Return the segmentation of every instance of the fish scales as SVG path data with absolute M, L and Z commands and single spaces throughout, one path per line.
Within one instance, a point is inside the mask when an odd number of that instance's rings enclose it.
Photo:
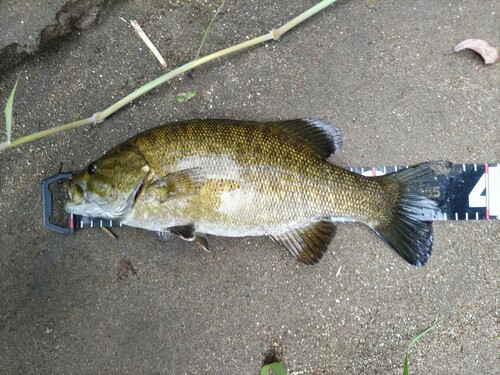
M 214 122 L 205 121 L 175 124 L 155 129 L 130 140 L 130 146 L 138 149 L 156 174 L 164 175 L 180 170 L 202 167 L 210 180 L 196 196 L 181 199 L 175 204 L 153 206 L 150 201 L 137 200 L 132 216 L 124 223 L 133 224 L 140 220 L 140 225 L 150 225 L 157 230 L 167 228 L 157 217 L 177 218 L 180 223 L 196 222 L 201 231 L 213 232 L 213 227 L 218 227 L 218 234 L 226 236 L 262 235 L 276 233 L 305 224 L 319 217 L 345 217 L 366 218 L 372 214 L 373 208 L 368 203 L 377 195 L 382 195 L 382 190 L 376 180 L 364 179 L 358 175 L 337 167 L 325 161 L 313 150 L 295 138 L 268 124 L 256 123 Z M 146 223 L 141 219 L 147 211 L 154 222 Z M 224 196 L 226 200 L 220 194 L 231 193 Z
M 335 126 L 316 119 L 302 119 L 278 122 L 260 122 L 229 120 L 192 120 L 168 124 L 138 134 L 111 150 L 68 183 L 67 211 L 77 214 L 120 220 L 123 224 L 155 231 L 169 231 L 184 239 L 196 242 L 208 250 L 207 234 L 238 237 L 268 235 L 301 261 L 308 264 L 316 263 L 326 250 L 335 233 L 335 220 L 358 220 L 367 225 L 411 264 L 422 266 L 430 255 L 433 238 L 431 223 L 420 220 L 421 212 L 435 212 L 440 198 L 428 194 L 436 180 L 436 173 L 445 173 L 450 167 L 448 162 L 423 163 L 400 172 L 372 178 L 353 173 L 328 162 L 327 157 L 339 150 L 341 143 L 340 132 Z

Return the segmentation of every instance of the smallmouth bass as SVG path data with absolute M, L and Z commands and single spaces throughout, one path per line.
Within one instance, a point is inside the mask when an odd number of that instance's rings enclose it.
M 437 171 L 450 168 L 449 162 L 423 163 L 398 172 L 378 177 L 366 177 L 346 170 L 326 161 L 329 156 L 338 151 L 341 145 L 341 133 L 334 125 L 315 119 L 304 119 L 275 122 L 261 122 L 215 119 L 211 120 L 191 120 L 168 124 L 142 132 L 112 149 L 67 183 L 68 199 L 65 207 L 68 212 L 80 215 L 119 220 L 125 225 L 156 231 L 168 231 L 186 240 L 195 241 L 205 248 L 209 248 L 207 234 L 234 237 L 268 235 L 302 263 L 313 264 L 320 260 L 335 235 L 335 221 L 353 220 L 363 222 L 411 264 L 421 266 L 426 262 L 432 250 L 433 234 L 431 222 L 421 220 L 421 212 L 436 212 L 440 198 L 427 195 L 426 189 L 436 181 Z

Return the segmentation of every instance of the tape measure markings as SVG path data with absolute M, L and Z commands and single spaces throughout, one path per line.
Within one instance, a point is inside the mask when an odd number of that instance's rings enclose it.
M 437 216 L 425 218 L 429 220 L 441 220 L 445 221 L 450 220 L 463 220 L 500 219 L 500 163 L 489 163 L 479 164 L 475 163 L 473 164 L 454 164 L 452 173 L 449 182 L 442 182 L 445 189 L 441 189 L 441 193 L 446 197 L 446 201 L 440 207 L 441 212 Z M 408 166 L 389 166 L 387 167 L 358 167 L 350 168 L 351 171 L 357 173 L 367 176 L 378 176 L 408 168 Z
M 433 210 L 420 213 L 424 220 L 433 221 L 463 220 L 500 219 L 500 163 L 471 164 L 453 164 L 451 173 L 446 176 L 438 176 L 435 186 L 430 187 L 429 194 L 440 197 L 442 201 L 436 214 Z M 52 194 L 49 187 L 53 183 L 71 178 L 72 173 L 62 173 L 45 179 L 42 184 L 43 200 L 43 223 L 47 228 L 60 233 L 72 233 L 75 229 L 101 227 L 123 227 L 122 223 L 117 221 L 99 218 L 91 218 L 70 214 L 64 227 L 51 222 L 52 210 Z M 367 176 L 379 176 L 408 168 L 408 166 L 395 166 L 351 167 L 350 171 Z M 346 222 L 353 220 L 342 219 Z

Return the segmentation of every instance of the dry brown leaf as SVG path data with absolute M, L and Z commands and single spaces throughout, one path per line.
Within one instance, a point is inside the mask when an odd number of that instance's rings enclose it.
M 471 49 L 480 54 L 486 64 L 492 64 L 497 62 L 500 60 L 498 50 L 485 41 L 480 39 L 467 39 L 455 46 L 454 51 L 458 52 L 464 49 Z

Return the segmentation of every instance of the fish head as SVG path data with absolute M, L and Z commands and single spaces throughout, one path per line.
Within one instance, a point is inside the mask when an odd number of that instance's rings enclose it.
M 84 216 L 111 219 L 120 219 L 126 216 L 133 208 L 136 199 L 140 193 L 150 174 L 150 168 L 143 156 L 139 152 L 120 146 L 112 150 L 96 161 L 89 164 L 87 168 L 73 178 L 65 182 L 69 197 L 64 207 L 68 213 Z

